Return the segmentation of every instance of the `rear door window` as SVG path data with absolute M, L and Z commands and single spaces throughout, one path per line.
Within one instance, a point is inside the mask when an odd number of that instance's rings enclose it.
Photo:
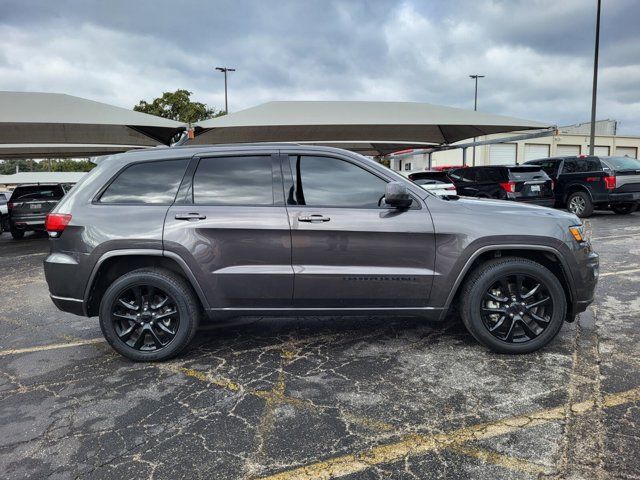
M 565 174 L 576 173 L 578 170 L 577 159 L 575 158 L 569 158 L 564 160 L 562 169 L 562 173 Z
M 542 169 L 546 173 L 551 177 L 556 176 L 559 164 L 559 161 L 555 160 L 540 160 L 542 161 L 531 162 L 532 164 L 539 165 Z
M 174 200 L 189 160 L 185 159 L 157 161 L 133 164 L 121 172 L 103 192 L 99 201 L 106 204 L 148 204 L 171 205 Z
M 498 183 L 503 181 L 504 180 L 503 175 L 501 169 L 497 168 L 489 168 L 485 169 L 487 177 L 488 177 L 488 181 L 495 183 Z
M 454 180 L 459 181 L 465 183 L 474 183 L 477 177 L 476 168 L 463 168 L 465 169 L 460 169 L 452 171 L 450 175 Z
M 218 157 L 202 159 L 197 168 L 193 182 L 193 189 L 194 203 L 204 205 L 234 205 L 257 206 L 273 205 L 274 201 L 271 156 L 239 156 L 237 157 Z
M 582 158 L 577 160 L 577 172 L 585 172 L 602 171 L 602 167 L 600 161 L 597 157 L 588 157 Z

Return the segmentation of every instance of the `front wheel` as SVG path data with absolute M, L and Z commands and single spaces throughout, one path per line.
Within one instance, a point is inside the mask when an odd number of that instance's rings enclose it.
M 99 318 L 102 331 L 106 339 L 113 348 L 122 355 L 134 361 L 162 361 L 176 356 L 186 347 L 193 337 L 199 324 L 200 314 L 200 306 L 192 290 L 184 279 L 167 270 L 159 269 L 139 269 L 126 274 L 116 280 L 109 286 L 101 300 Z
M 556 276 L 544 266 L 528 259 L 508 257 L 491 260 L 481 265 L 466 281 L 462 293 L 462 303 L 461 314 L 465 326 L 475 339 L 495 352 L 517 354 L 532 352 L 545 346 L 557 335 L 565 319 L 567 303 L 563 288 Z
M 619 204 L 612 204 L 610 208 L 611 208 L 611 210 L 617 214 L 624 215 L 633 213 L 637 208 L 637 203 L 623 203 Z

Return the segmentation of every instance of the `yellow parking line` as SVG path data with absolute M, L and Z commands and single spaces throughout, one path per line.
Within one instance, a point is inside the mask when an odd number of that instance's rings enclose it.
M 547 467 L 528 461 L 513 457 L 500 454 L 494 451 L 471 446 L 459 445 L 449 447 L 449 450 L 481 460 L 483 462 L 503 467 L 512 470 L 530 474 L 538 476 L 542 474 L 547 475 L 551 473 Z
M 0 350 L 0 357 L 4 356 L 21 354 L 52 350 L 86 345 L 102 343 L 105 343 L 104 338 L 95 338 L 93 339 L 81 340 L 64 343 L 44 345 L 17 349 L 12 349 Z
M 204 372 L 176 365 L 165 363 L 158 363 L 153 365 L 157 367 L 157 368 L 175 373 L 181 373 L 189 377 L 194 378 L 203 382 L 215 385 L 235 392 L 241 390 L 241 386 L 229 379 L 214 377 Z
M 601 277 L 611 276 L 618 275 L 640 272 L 640 268 L 633 268 L 635 269 L 621 270 L 620 270 L 612 272 L 601 273 L 600 276 Z
M 406 436 L 398 442 L 377 446 L 355 453 L 335 457 L 265 477 L 262 480 L 323 480 L 345 476 L 364 471 L 375 465 L 396 462 L 408 456 L 423 454 L 442 448 L 460 445 L 472 441 L 496 437 L 517 431 L 522 428 L 528 428 L 542 425 L 552 421 L 559 421 L 565 419 L 565 407 L 561 406 L 500 420 L 461 428 L 447 433 L 432 435 L 423 435 L 415 434 Z M 640 387 L 628 391 L 604 396 L 602 403 L 603 407 L 611 407 L 640 401 Z M 596 408 L 595 400 L 573 403 L 571 409 L 575 415 L 583 415 Z

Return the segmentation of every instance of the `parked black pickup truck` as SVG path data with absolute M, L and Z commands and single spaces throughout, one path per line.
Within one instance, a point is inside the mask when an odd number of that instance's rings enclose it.
M 555 189 L 556 207 L 565 207 L 571 212 L 582 218 L 589 217 L 595 209 L 609 209 L 618 214 L 628 214 L 635 211 L 640 201 L 640 161 L 627 157 L 608 157 L 584 156 L 572 156 L 532 160 L 525 163 L 539 165 L 555 182 Z

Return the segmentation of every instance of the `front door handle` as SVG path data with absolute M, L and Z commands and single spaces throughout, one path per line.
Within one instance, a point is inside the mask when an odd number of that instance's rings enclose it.
M 195 212 L 190 213 L 181 214 L 181 213 L 175 215 L 175 219 L 180 220 L 194 220 L 192 221 L 206 219 L 206 216 Z
M 298 217 L 298 221 L 303 222 L 310 222 L 315 223 L 326 222 L 330 221 L 330 218 L 325 216 L 321 214 L 313 214 L 309 215 L 302 215 Z

